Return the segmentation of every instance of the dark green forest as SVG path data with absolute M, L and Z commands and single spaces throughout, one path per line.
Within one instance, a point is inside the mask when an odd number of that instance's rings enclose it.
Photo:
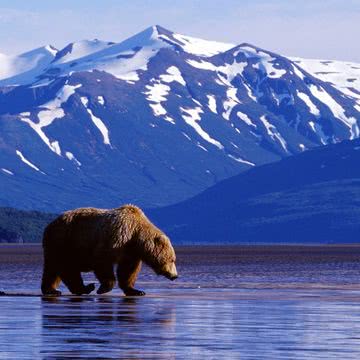
M 32 243 L 41 242 L 43 231 L 47 224 L 56 217 L 56 214 L 52 214 L 36 211 L 32 211 L 16 210 L 18 209 L 0 207 L 0 243 Z

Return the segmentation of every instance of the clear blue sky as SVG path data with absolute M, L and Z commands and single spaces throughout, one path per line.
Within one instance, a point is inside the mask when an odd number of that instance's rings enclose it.
M 118 42 L 154 24 L 158 24 L 176 32 L 203 38 L 238 44 L 245 41 L 282 54 L 312 58 L 336 59 L 360 62 L 360 0 L 189 0 L 127 0 L 63 0 L 59 1 L 49 0 L 0 0 L 0 52 L 10 54 L 19 53 L 48 43 L 60 48 L 73 41 L 96 38 Z

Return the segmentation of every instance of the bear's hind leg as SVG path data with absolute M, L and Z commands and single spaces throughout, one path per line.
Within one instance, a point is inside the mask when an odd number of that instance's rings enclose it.
M 57 296 L 61 295 L 61 293 L 57 288 L 59 285 L 61 280 L 56 270 L 51 266 L 45 263 L 44 267 L 43 272 L 41 287 L 42 294 L 45 295 Z
M 97 266 L 96 266 L 94 271 L 95 275 L 100 282 L 100 286 L 97 291 L 97 294 L 103 294 L 111 291 L 113 288 L 115 284 L 115 277 L 112 263 L 108 263 L 110 264 L 101 264 Z
M 95 290 L 95 284 L 93 283 L 89 284 L 85 286 L 82 279 L 80 271 L 74 270 L 70 270 L 72 271 L 66 270 L 68 271 L 64 271 L 61 275 L 61 279 L 68 288 L 72 294 L 78 295 L 89 294 L 94 290 Z
M 119 286 L 123 291 L 126 296 L 141 296 L 145 295 L 145 292 L 135 289 L 134 286 L 139 272 L 141 268 L 141 259 L 135 259 L 128 257 L 123 258 L 117 268 L 117 277 Z

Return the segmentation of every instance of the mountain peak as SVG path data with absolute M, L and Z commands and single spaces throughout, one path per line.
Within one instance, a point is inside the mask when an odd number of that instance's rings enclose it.
M 56 48 L 51 45 L 47 45 L 29 51 L 16 56 L 12 56 L 4 55 L 0 56 L 0 85 L 5 86 L 20 85 L 24 83 L 30 82 L 48 66 L 55 57 L 58 51 Z
M 172 33 L 158 25 L 153 25 L 117 44 L 115 46 L 122 50 L 130 50 L 134 48 L 144 47 L 149 46 L 153 46 L 160 41 L 159 47 L 165 46 L 160 36 L 164 33 Z
M 42 46 L 18 55 L 18 57 L 23 58 L 31 58 L 35 56 L 46 56 L 55 57 L 58 50 L 53 45 L 47 44 L 49 45 Z
M 174 32 L 161 26 L 162 25 L 153 25 L 152 27 L 154 31 L 156 31 L 158 35 L 168 35 L 166 36 L 174 34 Z
M 46 50 L 50 53 L 54 56 L 55 56 L 58 51 L 58 49 L 52 45 L 50 44 L 47 45 L 42 48 Z
M 181 34 L 171 31 L 159 25 L 154 25 L 149 28 L 143 31 L 143 33 L 147 32 L 151 33 L 153 39 L 158 39 L 166 43 L 176 47 L 180 47 L 184 51 L 191 54 L 200 56 L 209 57 L 217 54 L 224 51 L 228 50 L 234 46 L 233 44 L 219 42 L 206 40 Z
M 62 49 L 58 51 L 55 57 L 54 62 L 60 63 L 64 63 L 72 61 L 76 59 L 82 58 L 91 54 L 102 50 L 114 44 L 113 42 L 102 41 L 98 39 L 88 40 L 84 39 L 76 42 L 73 42 L 67 45 Z

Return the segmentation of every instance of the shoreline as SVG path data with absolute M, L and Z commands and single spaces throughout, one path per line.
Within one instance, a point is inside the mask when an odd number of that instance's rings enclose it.
M 260 243 L 255 243 L 197 243 L 179 244 L 173 243 L 173 246 L 177 248 L 183 248 L 204 247 L 209 248 L 214 247 L 218 248 L 225 247 L 262 247 L 307 247 L 311 248 L 316 247 L 360 247 L 360 242 L 358 243 L 302 243 L 266 243 L 268 242 Z M 43 243 L 12 243 L 0 242 L 0 247 L 12 247 L 10 246 L 19 247 L 41 247 Z
M 179 245 L 173 244 L 179 261 L 187 263 L 196 259 L 201 259 L 201 263 L 216 260 L 214 259 L 228 261 L 229 258 L 236 259 L 243 259 L 248 257 L 265 258 L 273 257 L 273 261 L 289 256 L 296 258 L 313 258 L 315 259 L 319 257 L 330 258 L 336 257 L 342 261 L 358 259 L 360 262 L 360 244 L 323 244 L 319 245 L 299 244 L 255 244 L 251 245 L 245 244 L 238 244 L 232 245 L 228 244 L 216 245 Z M 8 244 L 0 243 L 0 264 L 4 262 L 31 261 L 37 261 L 42 258 L 42 248 L 41 244 Z

